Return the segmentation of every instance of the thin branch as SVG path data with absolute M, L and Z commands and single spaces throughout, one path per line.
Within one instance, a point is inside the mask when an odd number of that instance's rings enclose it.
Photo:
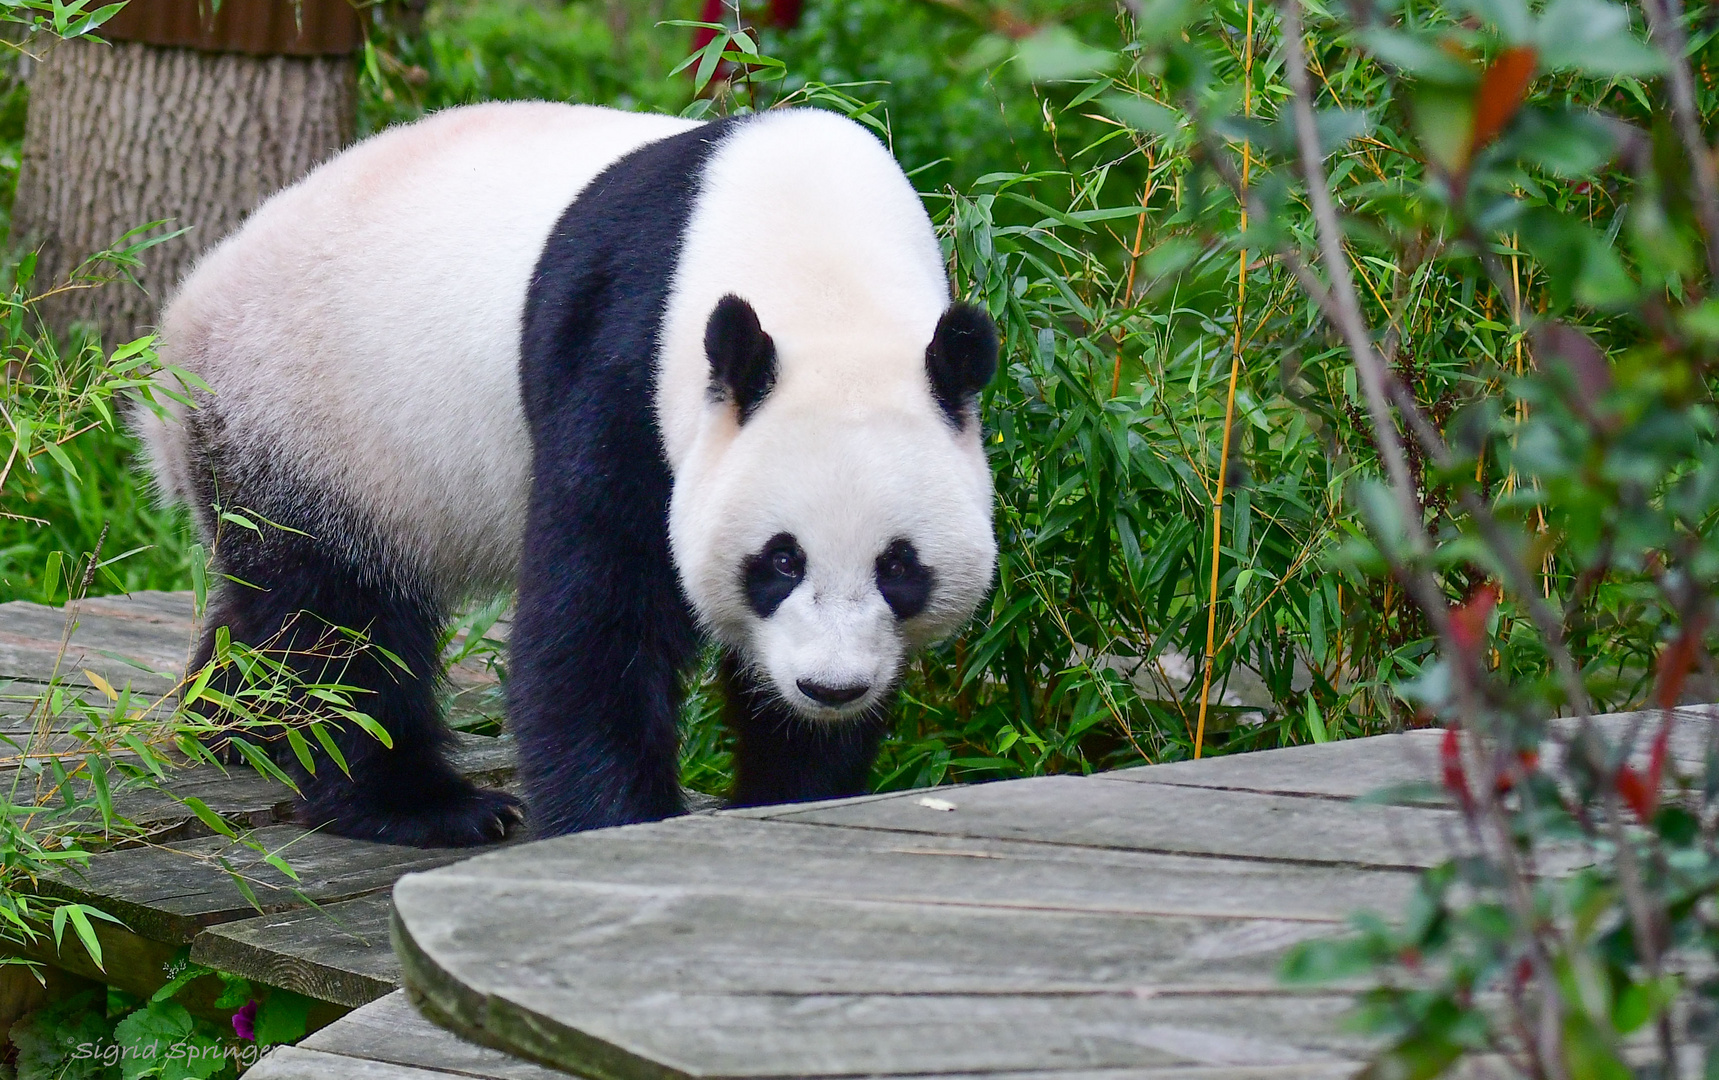
M 1705 235 L 1707 260 L 1710 276 L 1719 284 L 1719 169 L 1702 133 L 1692 73 L 1687 57 L 1688 47 L 1682 24 L 1682 0 L 1644 0 L 1653 39 L 1669 66 L 1668 79 L 1674 123 L 1692 167 L 1697 191 L 1696 209 Z
M 1286 0 L 1281 4 L 1286 78 L 1292 93 L 1291 104 L 1301 169 L 1314 219 L 1336 325 L 1354 359 L 1373 424 L 1375 445 L 1384 464 L 1401 514 L 1409 559 L 1388 552 L 1404 583 L 1438 633 L 1462 714 L 1477 720 L 1482 715 L 1484 672 L 1480 669 L 1478 650 L 1463 647 L 1454 635 L 1447 601 L 1425 562 L 1431 545 L 1408 465 L 1406 452 L 1391 414 L 1389 373 L 1374 347 L 1342 244 L 1341 228 L 1324 170 L 1302 37 L 1301 0 Z M 1498 777 L 1486 755 L 1470 753 L 1483 767 L 1469 774 L 1484 786 L 1473 804 L 1496 842 L 1496 864 L 1503 871 L 1515 916 L 1525 929 L 1531 928 L 1536 908 L 1500 804 L 1489 796 Z M 1541 1056 L 1554 1080 L 1564 1080 L 1566 1072 L 1557 1041 L 1562 1031 L 1562 1001 L 1548 1000 L 1540 1026 Z M 1542 985 L 1555 985 L 1553 965 L 1544 942 L 1529 929 L 1534 945 L 1530 958 Z M 1411 398 L 1408 411 L 1418 412 Z

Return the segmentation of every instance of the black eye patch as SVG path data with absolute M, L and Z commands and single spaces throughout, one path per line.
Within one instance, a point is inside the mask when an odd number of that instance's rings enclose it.
M 806 556 L 792 534 L 780 533 L 771 538 L 758 553 L 748 557 L 742 567 L 745 588 L 750 605 L 759 618 L 769 618 L 803 580 L 806 572 Z
M 928 603 L 936 579 L 932 569 L 920 563 L 915 546 L 907 539 L 896 539 L 878 556 L 875 566 L 876 583 L 879 591 L 897 618 L 903 620 L 911 618 L 923 612 Z

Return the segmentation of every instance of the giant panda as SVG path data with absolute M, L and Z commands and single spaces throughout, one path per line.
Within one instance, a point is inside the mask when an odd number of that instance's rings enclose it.
M 350 775 L 328 764 L 301 778 L 300 821 L 351 837 L 432 847 L 499 839 L 522 820 L 515 798 L 468 784 L 449 766 L 436 695 L 438 634 L 459 604 L 518 586 L 505 695 L 531 828 L 542 836 L 679 814 L 676 719 L 685 675 L 706 639 L 720 646 L 727 720 L 736 734 L 736 805 L 862 793 L 894 685 L 910 653 L 963 625 L 986 595 L 993 574 L 992 485 L 974 402 L 996 369 L 997 333 L 982 309 L 952 302 L 938 243 L 918 196 L 883 145 L 854 121 L 803 108 L 705 122 L 581 106 L 514 102 L 451 109 L 356 144 L 269 201 L 195 266 L 162 315 L 160 380 L 191 402 L 134 419 L 160 491 L 189 505 L 219 574 L 196 664 L 213 656 L 217 630 L 276 653 L 311 680 L 339 679 L 391 736 L 391 748 L 353 728 L 339 736 Z M 351 656 L 330 648 L 339 627 L 361 630 L 372 647 Z

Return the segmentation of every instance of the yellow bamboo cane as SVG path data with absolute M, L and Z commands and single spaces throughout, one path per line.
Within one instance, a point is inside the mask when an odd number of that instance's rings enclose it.
M 1241 361 L 1248 253 L 1244 247 L 1239 256 L 1235 328 L 1218 474 L 1213 500 L 1211 569 L 1204 669 L 1193 755 L 1196 760 L 1202 756 L 1215 654 L 1222 507 L 1226 490 L 1227 468 L 1231 446 L 1235 401 Z M 1244 54 L 1244 115 L 1251 115 L 1251 73 L 1253 58 L 1254 14 L 1253 0 L 1248 0 Z M 1244 141 L 1242 156 L 1242 186 L 1245 193 L 1249 175 L 1251 145 Z M 1241 226 L 1244 232 L 1249 221 L 1244 201 L 1241 210 Z

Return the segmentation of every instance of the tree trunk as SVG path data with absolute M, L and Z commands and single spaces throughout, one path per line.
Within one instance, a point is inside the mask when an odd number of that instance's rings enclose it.
M 76 322 L 93 323 L 108 341 L 125 341 L 154 327 L 161 306 L 201 253 L 237 227 L 261 201 L 304 175 L 351 140 L 357 90 L 350 56 L 252 56 L 122 42 L 110 45 L 76 39 L 58 43 L 32 74 L 23 156 L 12 220 L 11 244 L 38 250 L 37 293 L 63 283 L 87 256 L 113 245 L 127 230 L 165 218 L 167 230 L 190 230 L 143 253 L 137 287 L 123 281 L 62 293 L 44 302 L 42 314 L 58 329 Z

